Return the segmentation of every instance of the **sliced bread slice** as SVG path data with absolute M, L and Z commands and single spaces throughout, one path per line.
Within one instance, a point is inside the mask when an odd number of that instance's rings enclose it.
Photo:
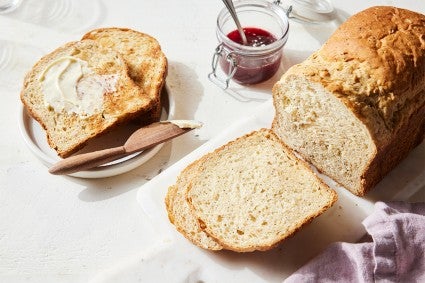
M 186 195 L 185 193 L 188 185 L 191 179 L 196 173 L 197 161 L 194 162 L 183 170 L 178 177 L 176 184 L 169 187 L 166 197 L 165 202 L 168 215 L 170 221 L 180 233 L 193 243 L 202 248 L 210 250 L 221 250 L 222 246 L 220 245 L 212 238 L 202 230 L 196 218 L 191 212 L 189 205 L 186 200 Z
M 229 143 L 204 156 L 198 163 L 197 173 L 193 175 L 186 191 L 187 200 L 193 213 L 198 219 L 202 229 L 226 249 L 241 252 L 271 249 L 294 233 L 304 225 L 333 205 L 337 198 L 336 193 L 320 180 L 311 170 L 306 163 L 295 156 L 271 130 L 264 129 L 248 134 Z
M 122 55 L 129 68 L 129 74 L 136 84 L 142 88 L 141 96 L 147 96 L 150 100 L 155 101 L 152 105 L 150 110 L 139 119 L 145 124 L 159 120 L 161 112 L 160 96 L 161 90 L 164 84 L 167 71 L 167 60 L 157 40 L 149 35 L 131 29 L 111 27 L 113 28 L 102 28 L 93 30 L 84 35 L 82 39 L 88 39 L 95 40 L 98 44 L 116 51 Z
M 49 145 L 56 150 L 59 156 L 66 157 L 83 147 L 87 142 L 121 124 L 137 117 L 151 107 L 153 101 L 148 97 L 141 97 L 139 88 L 128 75 L 128 69 L 125 61 L 119 53 L 103 47 L 91 40 L 84 40 L 68 43 L 40 59 L 26 75 L 21 93 L 21 100 L 31 116 L 39 122 L 46 131 Z

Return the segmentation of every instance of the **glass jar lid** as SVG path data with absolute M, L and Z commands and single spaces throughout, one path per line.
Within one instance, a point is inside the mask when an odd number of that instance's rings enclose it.
M 330 0 L 285 0 L 285 5 L 288 5 L 289 18 L 294 18 L 302 22 L 317 23 L 325 22 L 333 20 L 335 17 L 335 10 Z

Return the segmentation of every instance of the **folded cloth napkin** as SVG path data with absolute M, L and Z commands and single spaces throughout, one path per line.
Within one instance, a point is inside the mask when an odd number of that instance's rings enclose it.
M 361 243 L 344 243 L 340 242 L 330 245 L 323 253 L 316 257 L 285 280 L 284 283 L 299 282 L 425 282 L 425 203 L 389 202 L 391 203 L 377 202 L 373 213 L 362 222 L 373 241 Z

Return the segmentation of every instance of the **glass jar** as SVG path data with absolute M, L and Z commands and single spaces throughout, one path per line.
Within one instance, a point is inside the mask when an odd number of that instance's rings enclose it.
M 242 26 L 245 31 L 254 30 L 259 30 L 264 31 L 274 37 L 274 41 L 270 43 L 257 46 L 244 45 L 236 42 L 229 38 L 230 34 L 236 32 L 236 26 L 228 10 L 225 7 L 219 14 L 217 20 L 216 35 L 219 42 L 214 54 L 212 62 L 212 71 L 209 75 L 209 79 L 224 89 L 227 88 L 231 79 L 240 84 L 254 84 L 262 82 L 272 77 L 279 69 L 281 62 L 283 48 L 288 38 L 289 26 L 288 17 L 286 11 L 279 5 L 279 1 L 271 2 L 260 0 L 245 0 L 234 2 L 235 9 Z M 221 78 L 217 73 L 217 68 L 219 64 L 225 74 L 225 78 Z

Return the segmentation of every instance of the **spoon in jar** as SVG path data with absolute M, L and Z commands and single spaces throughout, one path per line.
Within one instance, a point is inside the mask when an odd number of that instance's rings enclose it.
M 237 29 L 241 37 L 243 44 L 244 45 L 248 45 L 247 39 L 245 34 L 242 28 L 235 9 L 233 4 L 232 0 L 222 0 L 225 5 L 227 8 L 235 23 L 237 27 Z

